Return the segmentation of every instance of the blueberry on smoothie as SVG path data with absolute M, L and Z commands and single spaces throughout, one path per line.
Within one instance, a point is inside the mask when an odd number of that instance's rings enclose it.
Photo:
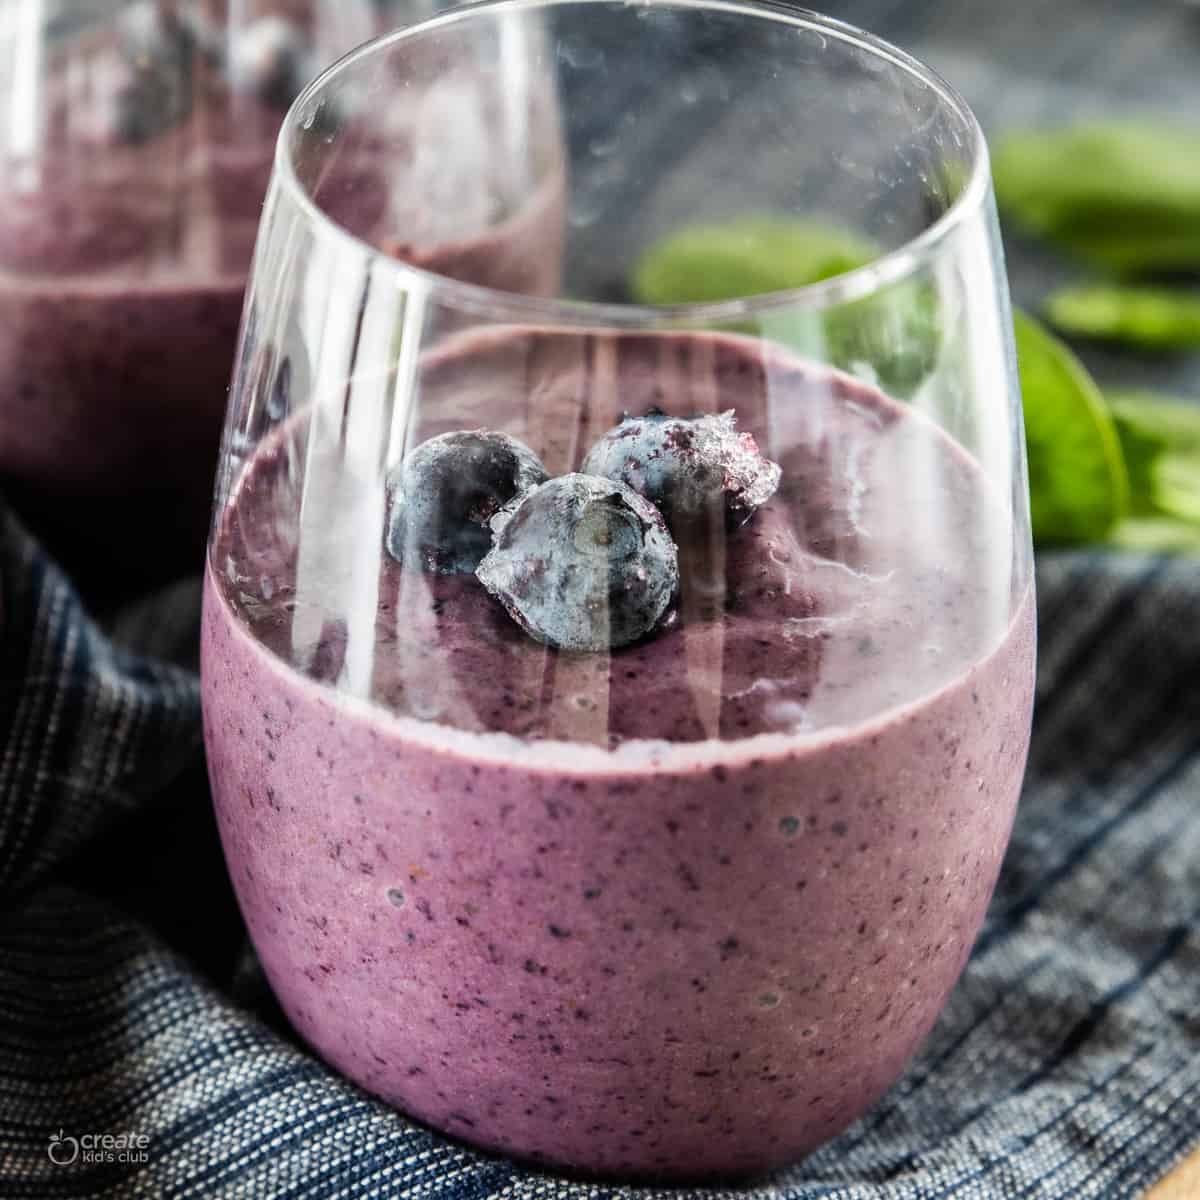
M 780 479 L 780 467 L 762 456 L 751 433 L 738 433 L 733 410 L 690 418 L 673 417 L 653 411 L 643 416 L 628 416 L 595 443 L 582 464 L 582 472 L 623 482 L 659 507 L 673 530 L 715 511 L 722 511 L 730 528 L 741 525 L 774 494 Z
M 140 143 L 172 127 L 187 117 L 192 105 L 192 70 L 196 47 L 195 31 L 178 14 L 146 0 L 123 11 L 118 22 L 118 41 L 125 77 L 115 97 L 115 132 L 127 142 Z
M 251 93 L 265 103 L 281 109 L 287 108 L 313 72 L 309 45 L 304 33 L 292 22 L 276 13 L 249 22 L 234 36 L 228 63 L 228 75 L 235 89 Z
M 570 474 L 547 481 L 500 511 L 492 522 L 495 543 L 476 571 L 477 577 L 531 637 L 550 646 L 573 652 L 599 651 L 630 644 L 654 630 L 668 609 L 678 584 L 677 550 L 661 514 L 650 502 L 623 483 L 583 474 Z
M 143 0 L 127 8 L 118 18 L 118 32 L 122 55 L 134 65 L 147 70 L 180 70 L 190 63 L 195 47 L 195 36 L 190 23 L 182 18 L 180 14 L 151 0 Z
M 480 429 L 445 433 L 425 441 L 409 453 L 388 480 L 389 513 L 386 537 L 387 551 L 399 561 L 436 574 L 472 573 L 492 545 L 491 519 L 505 505 L 547 479 L 547 472 L 537 455 L 526 445 L 507 434 Z

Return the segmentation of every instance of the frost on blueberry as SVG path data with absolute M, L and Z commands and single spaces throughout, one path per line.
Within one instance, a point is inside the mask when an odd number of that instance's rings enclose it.
M 453 574 L 473 572 L 492 544 L 491 518 L 504 506 L 548 477 L 539 457 L 525 444 L 503 433 L 479 430 L 444 433 L 415 447 L 388 479 L 387 551 L 399 561 L 432 573 Z
M 495 542 L 475 574 L 531 638 L 573 652 L 599 651 L 626 645 L 651 632 L 664 616 L 678 585 L 677 550 L 660 512 L 642 496 L 620 482 L 581 474 L 569 474 L 546 482 L 498 513 L 493 523 Z
M 741 525 L 774 494 L 780 479 L 781 467 L 763 457 L 752 434 L 737 432 L 733 409 L 723 413 L 685 418 L 654 412 L 639 417 L 626 416 L 618 426 L 604 434 L 590 450 L 581 467 L 584 472 L 624 482 L 659 507 L 673 530 L 715 511 L 723 511 L 730 528 Z

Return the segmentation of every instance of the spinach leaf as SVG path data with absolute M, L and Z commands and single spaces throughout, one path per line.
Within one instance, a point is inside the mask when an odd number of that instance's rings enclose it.
M 997 141 L 993 157 L 993 176 L 999 205 L 1007 217 L 1024 230 L 1053 239 L 1068 251 L 1101 266 L 1123 272 L 1176 271 L 1200 268 L 1200 133 L 1187 128 L 1145 123 L 1094 122 L 1050 129 L 1013 131 Z
M 1047 318 L 1060 331 L 1075 336 L 1115 341 L 1152 349 L 1184 349 L 1200 346 L 1200 294 L 1160 288 L 1093 285 L 1058 289 L 1048 297 L 1045 306 Z
M 1173 402 L 1149 393 L 1118 393 L 1111 396 L 1110 402 L 1134 487 L 1134 515 L 1168 517 L 1195 524 L 1200 531 L 1200 404 Z
M 1073 353 L 1029 316 L 1017 310 L 1013 315 L 1024 412 L 1034 538 L 1043 544 L 1102 541 L 1125 515 L 1129 506 L 1129 480 L 1113 419 L 1095 382 Z
M 714 302 L 804 286 L 864 266 L 882 252 L 874 242 L 828 223 L 749 214 L 725 224 L 688 227 L 660 241 L 646 251 L 632 274 L 632 293 L 639 302 L 662 305 Z M 905 281 L 865 298 L 830 309 L 824 314 L 816 337 L 806 314 L 777 311 L 762 322 L 761 331 L 805 353 L 820 353 L 835 365 L 856 372 L 869 369 L 884 389 L 899 398 L 908 398 L 936 364 L 942 341 L 941 309 L 936 293 L 930 284 Z

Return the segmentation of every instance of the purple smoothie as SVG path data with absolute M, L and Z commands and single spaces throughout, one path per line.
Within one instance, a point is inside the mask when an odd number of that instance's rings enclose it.
M 5 490 L 63 557 L 86 578 L 92 570 L 136 584 L 174 572 L 193 560 L 201 536 L 253 235 L 281 114 L 239 97 L 238 136 L 231 137 L 233 102 L 217 71 L 197 54 L 194 77 L 178 83 L 192 98 L 183 114 L 140 137 L 128 136 L 120 124 L 119 98 L 130 77 L 115 30 L 98 29 L 56 46 L 40 79 L 39 140 L 28 148 L 6 145 L 0 209 L 0 470 Z M 225 170 L 242 182 L 234 204 L 218 186 Z
M 0 188 L 0 485 L 86 586 L 135 588 L 195 568 L 207 530 L 220 429 L 241 319 L 244 288 L 284 108 L 230 87 L 221 68 L 197 53 L 186 115 L 142 140 L 122 136 L 113 114 L 119 89 L 128 77 L 112 30 L 86 34 L 44 72 L 41 141 L 28 152 L 7 146 Z M 438 244 L 409 238 L 405 211 L 424 204 L 397 172 L 388 197 L 375 171 L 342 197 L 360 231 L 426 268 L 511 290 L 554 290 L 559 259 L 553 245 L 561 226 L 561 178 L 534 192 L 527 207 Z M 274 4 L 301 27 L 312 25 L 310 0 Z M 382 139 L 375 129 L 370 147 L 378 156 Z
M 684 547 L 680 609 L 667 631 L 612 654 L 563 656 L 530 641 L 472 578 L 420 575 L 381 555 L 377 594 L 364 614 L 336 564 L 351 531 L 331 508 L 301 527 L 297 494 L 338 454 L 295 418 L 268 435 L 238 481 L 215 534 L 206 581 L 202 660 L 209 770 L 230 873 L 263 966 L 290 1020 L 315 1050 L 357 1082 L 422 1120 L 481 1146 L 580 1171 L 667 1178 L 746 1174 L 789 1162 L 843 1128 L 891 1084 L 931 1026 L 964 964 L 997 877 L 1023 775 L 1032 698 L 1034 631 L 1030 586 L 996 536 L 999 506 L 979 468 L 928 421 L 845 376 L 729 335 L 593 335 L 511 330 L 454 337 L 424 361 L 418 441 L 449 428 L 501 427 L 537 448 L 551 473 L 572 469 L 621 412 L 728 410 L 784 470 L 779 493 L 722 547 Z

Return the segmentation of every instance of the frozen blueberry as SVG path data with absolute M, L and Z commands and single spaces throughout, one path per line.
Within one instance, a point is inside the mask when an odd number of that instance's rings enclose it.
M 215 19 L 199 5 L 189 3 L 182 15 L 189 27 L 194 40 L 197 54 L 214 68 L 223 68 L 229 39 L 227 19 Z
M 238 90 L 252 93 L 265 103 L 286 110 L 313 72 L 312 54 L 305 35 L 294 23 L 279 14 L 262 17 L 245 25 L 233 38 L 228 64 L 228 73 L 232 86 Z
M 117 19 L 117 30 L 121 52 L 127 61 L 146 69 L 182 69 L 190 64 L 195 48 L 195 36 L 192 24 L 171 7 L 149 0 L 140 0 L 124 10 Z
M 190 24 L 173 10 L 149 0 L 142 1 L 127 8 L 118 19 L 117 34 L 125 78 L 116 95 L 114 116 L 118 135 L 128 142 L 140 143 L 176 125 L 191 112 L 193 89 L 193 66 L 196 48 L 195 34 Z
M 597 651 L 626 645 L 651 632 L 662 619 L 678 586 L 677 550 L 659 510 L 621 482 L 580 474 L 571 474 L 548 481 L 500 511 L 492 522 L 496 542 L 476 571 L 477 577 L 533 639 L 569 651 Z
M 737 433 L 734 411 L 690 418 L 673 417 L 654 411 L 639 417 L 626 416 L 620 425 L 604 434 L 590 450 L 580 470 L 623 482 L 658 506 L 673 530 L 710 512 L 723 510 L 729 527 L 741 525 L 774 494 L 780 479 L 780 466 L 763 458 L 751 433 Z
M 397 560 L 419 565 L 426 571 L 443 574 L 469 573 L 474 571 L 492 544 L 491 518 L 506 504 L 548 478 L 539 457 L 525 444 L 503 433 L 481 430 L 449 432 L 427 440 L 409 453 L 389 480 L 388 552 Z

